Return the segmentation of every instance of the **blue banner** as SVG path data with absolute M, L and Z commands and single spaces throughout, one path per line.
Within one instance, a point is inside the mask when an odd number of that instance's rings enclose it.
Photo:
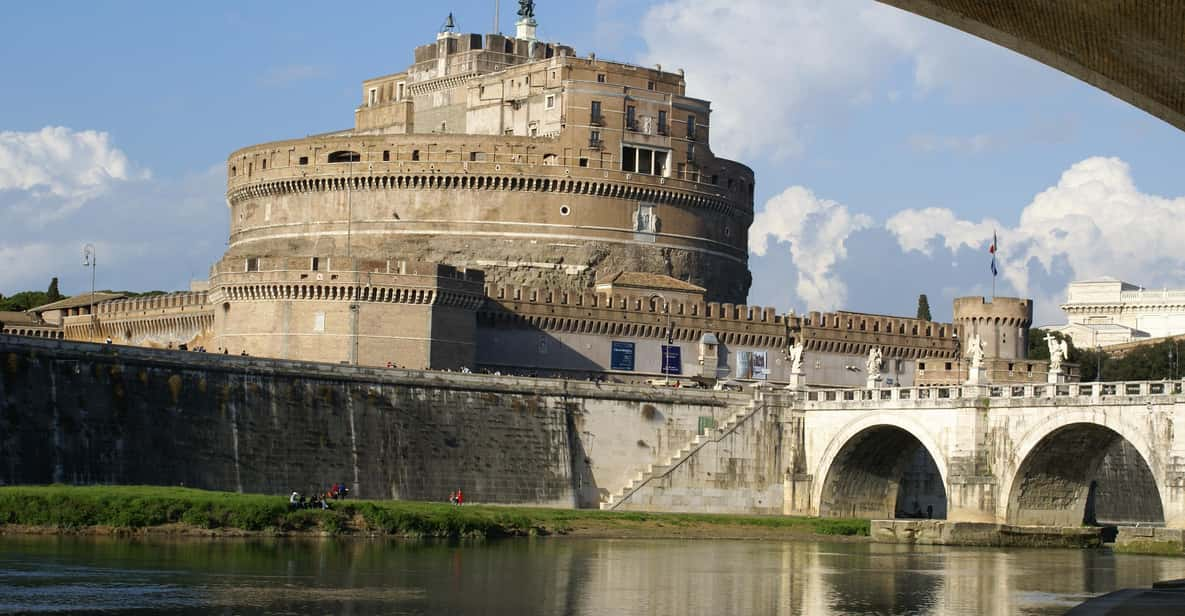
M 662 373 L 668 375 L 680 375 L 682 366 L 681 355 L 681 347 L 676 345 L 662 345 Z
M 617 341 L 612 341 L 611 346 L 611 370 L 632 371 L 635 369 L 635 343 L 631 342 Z

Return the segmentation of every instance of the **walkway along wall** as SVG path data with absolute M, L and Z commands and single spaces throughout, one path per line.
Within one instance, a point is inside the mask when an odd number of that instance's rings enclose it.
M 210 489 L 276 494 L 312 490 L 343 481 L 360 497 L 441 500 L 458 487 L 473 501 L 590 507 L 622 487 L 630 477 L 693 438 L 702 423 L 722 422 L 748 401 L 744 396 L 703 391 L 684 391 L 567 381 L 366 368 L 0 336 L 0 484 L 63 483 L 104 483 L 178 485 Z

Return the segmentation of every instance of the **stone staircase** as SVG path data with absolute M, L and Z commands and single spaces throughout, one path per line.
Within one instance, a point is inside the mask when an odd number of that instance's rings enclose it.
M 654 479 L 664 477 L 668 475 L 699 452 L 707 444 L 717 442 L 734 432 L 738 426 L 754 415 L 759 410 L 764 407 L 762 392 L 758 391 L 742 411 L 737 412 L 718 427 L 705 429 L 703 433 L 699 434 L 688 444 L 681 448 L 664 464 L 647 466 L 647 470 L 639 474 L 617 494 L 611 494 L 608 500 L 600 504 L 601 510 L 614 510 Z

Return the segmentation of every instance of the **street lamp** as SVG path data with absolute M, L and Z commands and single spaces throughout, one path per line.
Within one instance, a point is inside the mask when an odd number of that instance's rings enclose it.
M 82 265 L 85 267 L 90 267 L 92 271 L 90 306 L 91 321 L 93 327 L 95 319 L 95 279 L 97 264 L 97 254 L 94 244 L 88 243 L 83 246 L 83 261 Z
M 1096 356 L 1097 360 L 1096 365 L 1096 382 L 1101 382 L 1101 368 L 1103 353 L 1102 349 L 1101 344 L 1096 344 Z

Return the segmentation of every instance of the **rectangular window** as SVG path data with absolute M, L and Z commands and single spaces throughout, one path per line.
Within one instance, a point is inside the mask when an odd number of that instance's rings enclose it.
M 368 106 L 376 106 L 378 99 L 378 92 L 377 88 L 370 88 L 369 93 Z
M 259 257 L 251 257 L 246 259 L 246 268 L 245 268 L 247 272 L 259 272 Z
M 319 257 L 311 257 L 311 271 L 319 271 Z
M 599 130 L 591 130 L 590 133 L 590 144 L 601 144 L 601 135 Z
M 626 108 L 626 128 L 635 132 L 637 129 L 636 106 L 631 105 Z
M 405 82 L 401 82 L 397 84 L 397 100 L 403 100 L 405 91 Z
M 605 83 L 606 81 L 606 75 L 604 74 L 597 74 L 597 82 L 600 83 Z
M 301 156 L 299 159 L 299 165 L 307 165 L 309 160 L 307 156 Z
M 658 113 L 658 125 L 657 130 L 658 134 L 663 135 L 668 135 L 667 122 L 667 111 L 661 109 Z
M 689 143 L 687 147 L 687 161 L 694 161 L 695 157 L 695 143 Z
M 590 123 L 594 125 L 600 125 L 603 123 L 601 103 L 600 101 L 591 101 L 590 106 Z
M 645 149 L 638 149 L 638 173 L 649 174 L 653 174 L 653 151 Z
M 419 161 L 420 159 L 420 151 L 417 149 L 413 150 L 412 151 L 411 160 L 414 161 Z
M 262 162 L 262 169 L 266 171 L 268 163 L 267 159 L 263 159 Z
M 545 98 L 545 109 L 553 109 L 555 106 L 555 95 L 547 95 Z
M 655 90 L 655 82 L 653 81 L 648 81 L 647 84 L 647 89 L 650 90 Z
M 637 172 L 637 148 L 625 146 L 622 150 L 622 170 L 628 172 Z
M 927 368 L 924 362 L 919 362 L 918 365 L 918 369 L 919 371 L 923 371 Z
M 589 158 L 585 157 L 580 157 L 578 163 L 580 167 L 588 167 Z
M 382 159 L 385 163 L 390 161 L 390 151 L 388 150 L 384 150 L 382 154 Z
M 696 136 L 696 119 L 694 115 L 689 115 L 687 119 L 687 139 L 695 140 Z

